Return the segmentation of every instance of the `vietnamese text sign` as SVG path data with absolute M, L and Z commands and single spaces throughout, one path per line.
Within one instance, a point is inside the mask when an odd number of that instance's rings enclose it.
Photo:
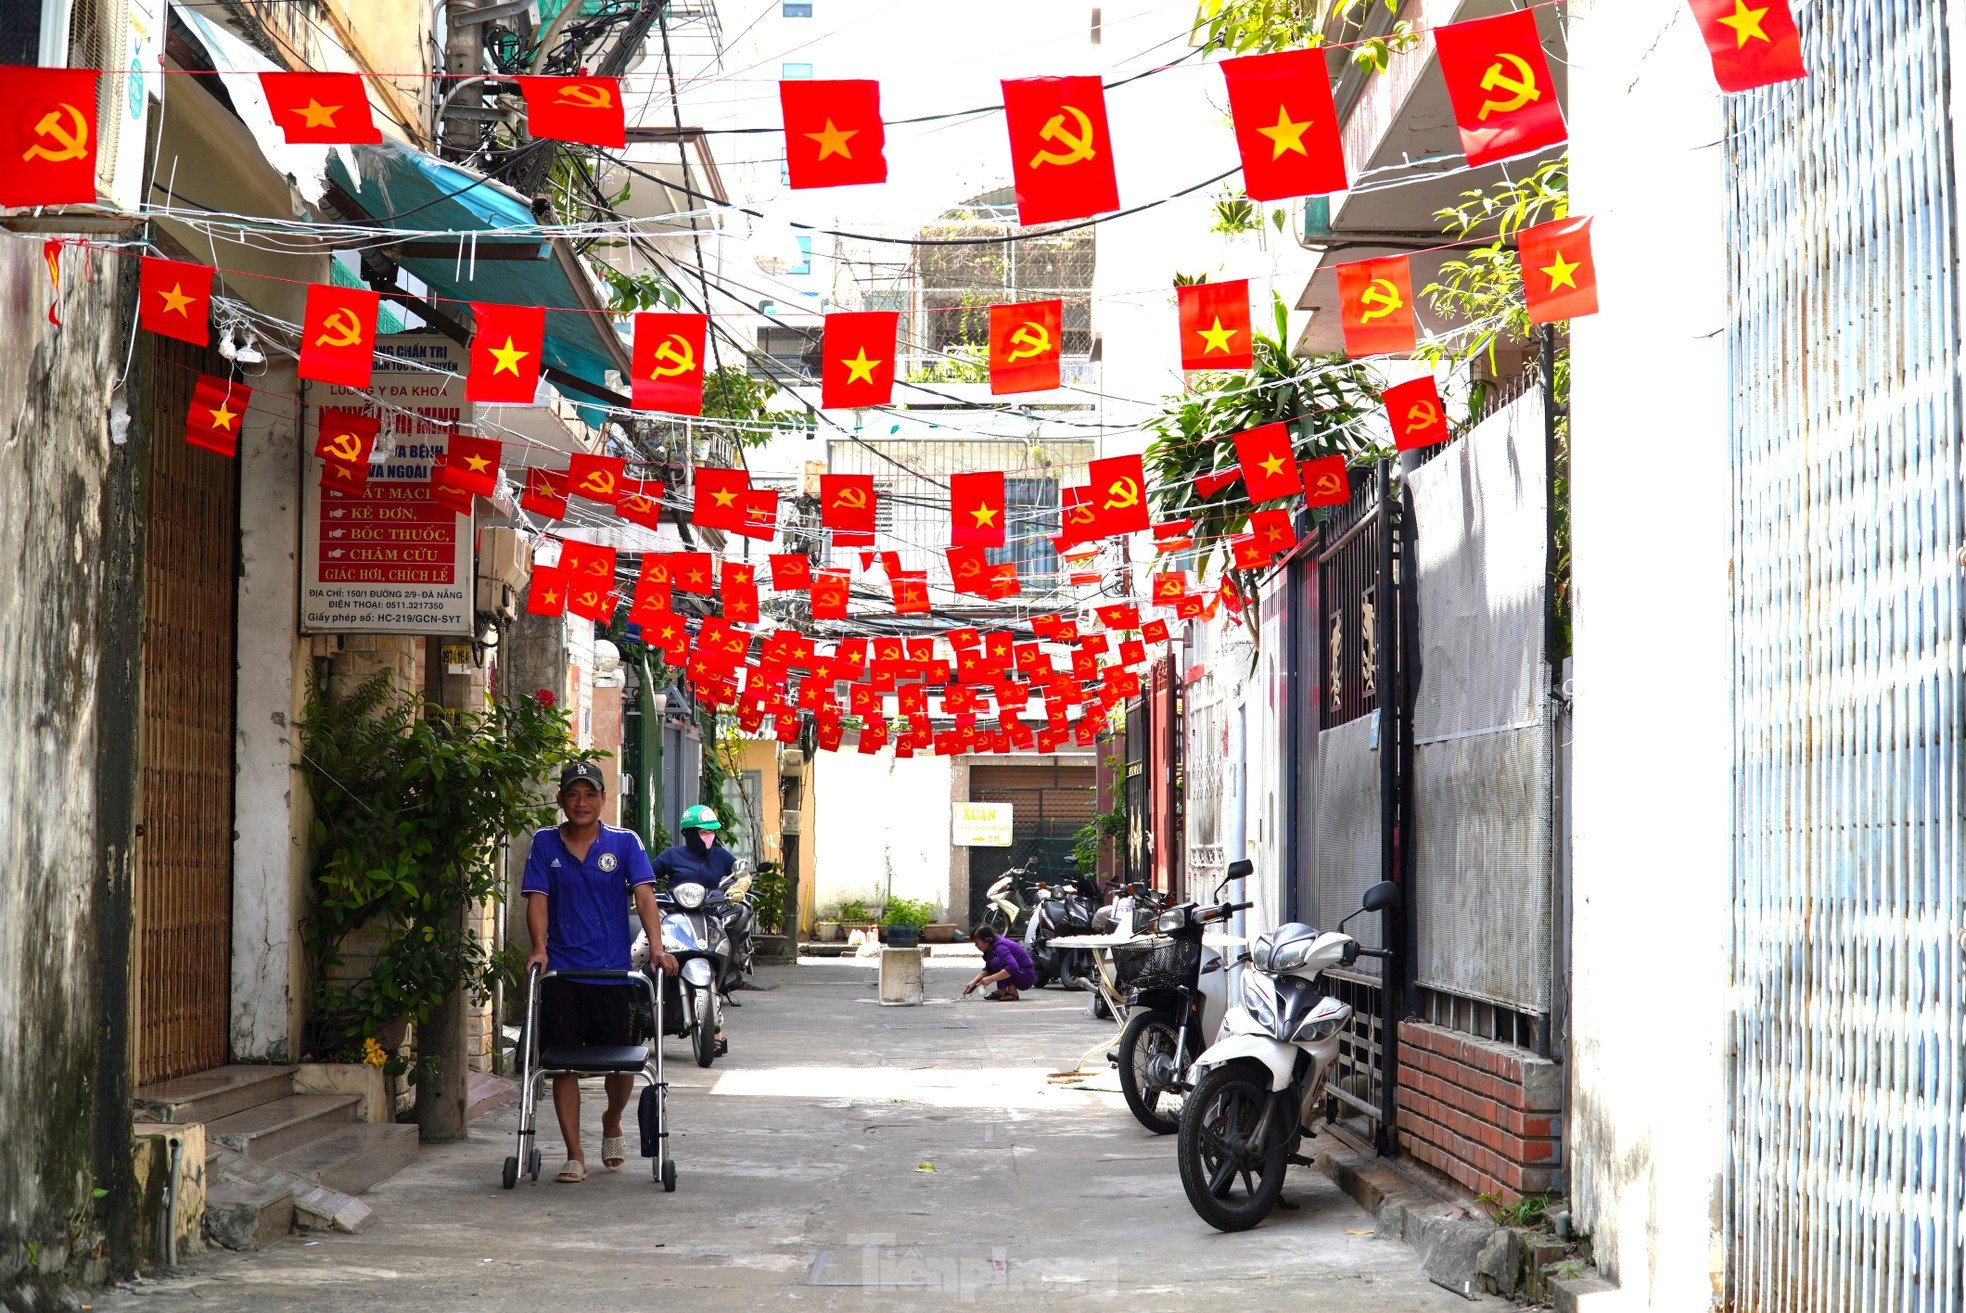
M 1012 804 L 1002 803 L 957 802 L 954 806 L 953 844 L 961 846 L 1009 847 L 1012 842 Z

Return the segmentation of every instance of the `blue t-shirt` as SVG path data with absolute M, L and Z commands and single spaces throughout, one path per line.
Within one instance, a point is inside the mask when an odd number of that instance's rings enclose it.
M 604 824 L 582 860 L 576 860 L 567 848 L 557 826 L 540 829 L 533 838 L 522 882 L 522 894 L 546 894 L 548 920 L 547 951 L 550 970 L 595 970 L 626 971 L 632 968 L 632 937 L 629 900 L 634 886 L 654 882 L 655 876 L 640 838 L 633 832 Z
M 714 888 L 735 868 L 735 856 L 721 845 L 708 847 L 701 855 L 694 853 L 686 843 L 672 846 L 657 856 L 653 865 L 654 872 L 672 888 L 680 884 L 695 883 Z

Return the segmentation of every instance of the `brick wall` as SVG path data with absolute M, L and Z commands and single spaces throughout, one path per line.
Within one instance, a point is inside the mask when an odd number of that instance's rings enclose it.
M 1558 1191 L 1562 1186 L 1562 1144 L 1563 1070 L 1557 1063 L 1515 1046 L 1479 1039 L 1410 1019 L 1399 1024 L 1398 1104 L 1401 1145 L 1410 1155 L 1476 1194 L 1492 1194 L 1511 1204 L 1524 1195 Z

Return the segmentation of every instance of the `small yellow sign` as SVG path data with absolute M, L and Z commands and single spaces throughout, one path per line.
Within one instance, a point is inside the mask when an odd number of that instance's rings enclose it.
M 960 802 L 954 805 L 953 844 L 960 846 L 1009 847 L 1012 842 L 1012 805 L 1007 803 Z

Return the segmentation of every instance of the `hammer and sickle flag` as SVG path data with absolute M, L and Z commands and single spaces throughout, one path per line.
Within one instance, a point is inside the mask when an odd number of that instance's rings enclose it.
M 542 307 L 473 302 L 471 308 L 474 325 L 466 383 L 466 400 L 482 403 L 531 405 L 537 394 L 542 360 L 545 312 Z
M 666 484 L 656 480 L 633 480 L 623 479 L 616 511 L 622 519 L 649 529 L 659 529 Z
M 1092 537 L 1109 537 L 1150 529 L 1151 517 L 1142 458 L 1138 454 L 1093 460 L 1088 466 L 1089 505 L 1093 510 Z
M 741 534 L 745 528 L 747 499 L 750 488 L 748 472 L 742 468 L 698 467 L 694 473 L 694 497 L 692 509 L 692 523 L 697 526 Z
M 613 508 L 618 503 L 625 462 L 624 457 L 585 453 L 575 453 L 570 456 L 568 473 L 568 492 Z
M 951 545 L 992 548 L 1004 546 L 1006 505 L 1005 476 L 1001 471 L 955 472 L 950 477 L 951 501 Z
M 1247 495 L 1252 503 L 1267 501 L 1297 493 L 1301 488 L 1300 477 L 1290 433 L 1286 425 L 1279 422 L 1236 433 L 1234 443 Z
M 610 76 L 566 77 L 524 76 L 516 78 L 526 102 L 528 134 L 535 139 L 546 138 L 614 149 L 625 148 L 625 117 L 619 80 Z
M 229 458 L 236 456 L 237 444 L 252 389 L 242 383 L 200 373 L 194 388 L 186 422 L 186 441 L 190 444 Z
M 821 523 L 824 528 L 871 534 L 876 526 L 876 494 L 873 476 L 864 474 L 822 474 L 820 479 Z
M 690 416 L 702 414 L 705 354 L 709 320 L 706 314 L 674 313 L 644 313 L 635 315 L 631 361 L 633 407 Z
M 1307 459 L 1300 464 L 1300 474 L 1307 507 L 1315 507 L 1344 504 L 1350 500 L 1350 481 L 1345 457 L 1341 454 Z
M 1384 390 L 1382 396 L 1397 448 L 1402 451 L 1418 449 L 1444 441 L 1451 435 L 1435 380 L 1430 374 Z
M 825 315 L 822 336 L 821 407 L 851 409 L 888 405 L 895 380 L 895 360 L 899 314 L 892 311 L 835 312 Z
M 1518 249 L 1529 320 L 1535 323 L 1551 323 L 1594 314 L 1598 309 L 1597 287 L 1591 249 L 1589 217 L 1554 220 L 1518 232 Z
M 314 455 L 324 461 L 320 483 L 323 487 L 360 490 L 366 489 L 371 451 L 380 426 L 377 416 L 331 407 L 321 407 L 318 416 L 318 432 Z
M 1020 224 L 1035 225 L 1088 217 L 1120 206 L 1102 80 L 1094 75 L 1005 80 L 1002 85 Z
M 812 618 L 817 619 L 846 620 L 849 594 L 849 571 L 842 569 L 823 569 L 814 572 L 810 592 Z
M 1436 50 L 1468 164 L 1478 166 L 1560 146 L 1569 139 L 1555 85 L 1540 39 L 1535 10 L 1520 10 L 1442 27 L 1435 31 Z
M 803 553 L 773 553 L 768 556 L 771 570 L 771 586 L 775 591 L 809 590 L 812 580 L 811 558 Z
M 203 347 L 210 345 L 210 293 L 215 271 L 209 266 L 154 257 L 142 257 L 140 264 L 139 291 L 139 326 L 148 331 Z
M 870 80 L 784 80 L 779 83 L 788 185 L 793 189 L 881 183 L 888 179 L 878 82 Z
M 1808 77 L 1798 31 L 1788 0 L 1689 0 L 1710 54 L 1716 79 L 1722 92 L 1736 93 L 1771 84 Z
M 0 65 L 0 206 L 31 206 L 93 203 L 97 198 L 95 184 L 97 145 L 98 71 L 90 69 L 56 69 Z
M 272 119 L 284 133 L 288 144 L 379 144 L 383 137 L 373 118 L 362 75 L 352 72 L 262 72 L 259 77 Z
M 1408 353 L 1416 348 L 1417 335 L 1409 261 L 1405 255 L 1345 264 L 1336 268 L 1345 352 L 1352 357 Z
M 1181 367 L 1184 371 L 1248 369 L 1253 365 L 1253 348 L 1247 279 L 1224 282 L 1187 285 L 1177 288 Z
M 307 289 L 298 372 L 303 379 L 359 390 L 366 390 L 371 380 L 379 295 L 372 290 L 311 283 Z
M 1055 389 L 1059 386 L 1062 343 L 1062 300 L 991 305 L 989 324 L 989 372 L 992 395 L 998 395 Z
M 1222 62 L 1237 144 L 1241 156 L 1246 194 L 1253 200 L 1266 201 L 1333 193 L 1349 186 L 1324 49 L 1307 49 L 1233 58 Z
M 523 510 L 547 520 L 556 522 L 564 519 L 568 509 L 568 471 L 539 468 L 531 468 L 524 471 L 524 488 L 520 498 L 520 505 Z

